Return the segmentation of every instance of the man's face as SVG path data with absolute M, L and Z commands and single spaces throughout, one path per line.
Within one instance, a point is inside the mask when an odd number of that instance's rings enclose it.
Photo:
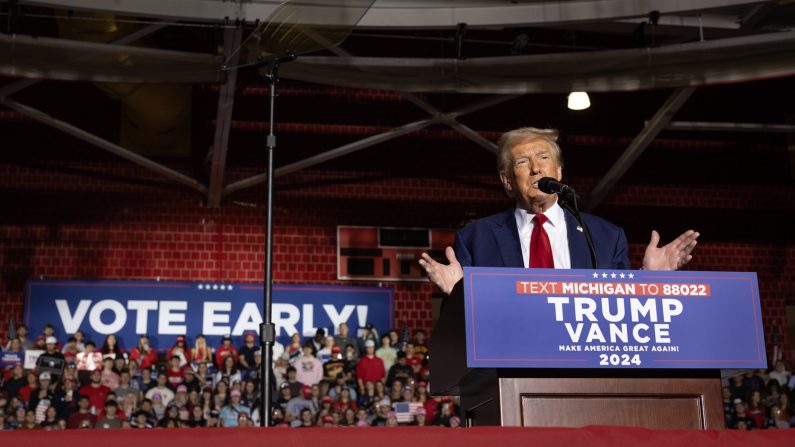
M 159 386 L 165 386 L 167 382 L 167 376 L 164 374 L 159 374 L 157 378 L 157 382 Z
M 340 335 L 345 336 L 347 336 L 348 332 L 348 325 L 345 323 L 341 323 L 339 326 L 339 331 Z
M 101 379 L 101 372 L 97 370 L 94 370 L 91 374 L 90 378 L 93 383 L 100 383 Z
M 499 175 L 506 191 L 515 198 L 518 206 L 529 211 L 531 204 L 547 203 L 551 205 L 556 199 L 554 194 L 546 194 L 539 190 L 537 182 L 544 177 L 552 177 L 558 180 L 562 179 L 562 168 L 554 150 L 544 140 L 532 139 L 519 144 L 510 149 L 512 164 L 505 171 Z

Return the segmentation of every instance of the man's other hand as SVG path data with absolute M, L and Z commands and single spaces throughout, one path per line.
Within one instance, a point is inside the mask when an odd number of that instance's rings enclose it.
M 449 295 L 457 282 L 463 278 L 463 268 L 456 258 L 454 250 L 448 246 L 445 250 L 445 254 L 449 264 L 447 265 L 437 262 L 426 253 L 422 253 L 419 263 L 428 275 L 430 281 L 442 290 L 445 294 Z
M 691 254 L 697 243 L 697 239 L 700 235 L 698 232 L 691 230 L 685 232 L 668 244 L 662 247 L 658 247 L 660 236 L 658 232 L 653 230 L 651 235 L 651 239 L 645 251 L 643 262 L 643 270 L 677 270 L 683 266 L 693 258 Z

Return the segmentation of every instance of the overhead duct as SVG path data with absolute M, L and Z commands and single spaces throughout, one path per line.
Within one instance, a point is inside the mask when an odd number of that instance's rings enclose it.
M 190 155 L 192 111 L 192 87 L 188 84 L 164 84 L 94 83 L 102 90 L 121 103 L 119 144 L 123 147 L 141 154 L 151 156 L 184 157 Z M 109 43 L 136 30 L 138 26 L 118 21 L 114 15 L 105 13 L 81 13 L 64 18 L 68 14 L 58 14 L 57 22 L 60 36 L 67 39 L 100 43 Z M 136 42 L 140 46 L 149 46 L 147 40 Z

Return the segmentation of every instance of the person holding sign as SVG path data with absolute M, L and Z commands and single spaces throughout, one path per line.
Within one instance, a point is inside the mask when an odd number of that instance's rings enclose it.
M 515 208 L 473 222 L 456 233 L 455 250 L 448 246 L 444 252 L 450 264 L 439 263 L 424 252 L 419 262 L 432 282 L 449 296 L 455 284 L 463 278 L 463 266 L 537 268 L 593 268 L 583 229 L 571 215 L 565 212 L 558 202 L 558 194 L 548 194 L 539 189 L 539 180 L 545 177 L 561 180 L 563 167 L 561 150 L 557 142 L 558 130 L 526 127 L 505 133 L 499 140 L 498 165 L 499 178 L 507 195 L 515 200 Z M 591 233 L 598 265 L 602 268 L 629 269 L 628 246 L 623 229 L 597 216 L 581 213 Z M 648 270 L 676 270 L 691 260 L 699 233 L 689 229 L 667 245 L 659 248 L 660 235 L 654 230 L 644 255 L 642 268 Z

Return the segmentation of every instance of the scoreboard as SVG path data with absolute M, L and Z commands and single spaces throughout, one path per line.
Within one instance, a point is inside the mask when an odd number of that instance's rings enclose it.
M 337 226 L 338 279 L 343 280 L 413 281 L 427 281 L 425 271 L 419 267 L 418 261 L 422 252 L 426 252 L 435 259 L 446 262 L 444 254 L 445 247 L 454 245 L 455 230 L 443 229 L 380 227 Z

